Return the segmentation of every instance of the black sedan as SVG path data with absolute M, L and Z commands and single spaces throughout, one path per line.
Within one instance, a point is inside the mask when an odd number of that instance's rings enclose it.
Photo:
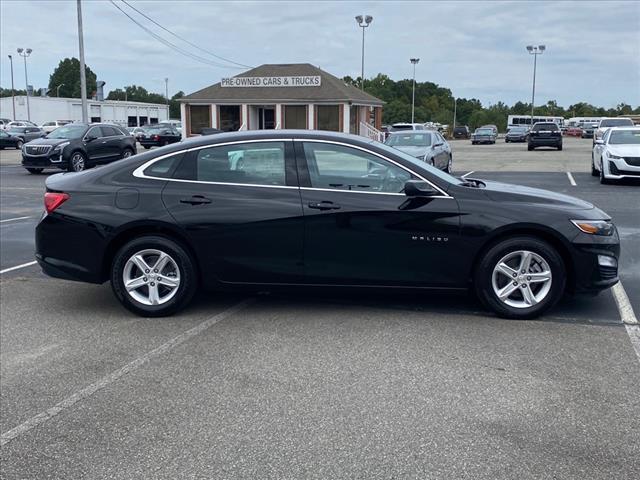
M 607 214 L 585 201 L 548 191 L 475 179 L 458 179 L 398 150 L 363 137 L 328 132 L 273 130 L 228 133 L 194 138 L 80 174 L 64 173 L 46 179 L 45 212 L 36 229 L 36 258 L 46 274 L 56 277 L 100 284 L 110 280 L 114 294 L 125 307 L 143 316 L 165 316 L 186 307 L 199 286 L 225 290 L 245 289 L 258 290 L 299 287 L 371 288 L 458 290 L 473 289 L 484 304 L 502 317 L 533 318 L 549 309 L 568 291 L 600 291 L 618 283 L 619 234 Z
M 9 148 L 21 149 L 24 141 L 21 137 L 13 135 L 5 131 L 0 129 L 0 149 Z
M 505 143 L 516 142 L 526 142 L 528 134 L 528 127 L 511 127 L 505 135 Z
M 31 173 L 39 173 L 45 168 L 57 168 L 76 172 L 100 164 L 108 163 L 122 158 L 126 158 L 136 153 L 135 139 L 127 131 L 116 125 L 104 124 L 91 124 L 73 123 L 58 128 L 43 138 L 25 144 L 22 155 L 22 165 Z
M 160 125 L 156 126 L 148 126 L 144 127 L 144 131 L 138 136 L 138 140 L 145 149 L 149 149 L 153 146 L 163 146 L 174 143 L 179 142 L 182 138 L 180 133 L 173 127 L 166 125 Z

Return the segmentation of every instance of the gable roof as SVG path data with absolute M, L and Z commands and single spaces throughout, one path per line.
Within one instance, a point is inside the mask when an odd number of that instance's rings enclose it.
M 252 103 L 267 102 L 271 103 L 312 102 L 351 102 L 356 104 L 382 106 L 385 102 L 354 87 L 346 84 L 340 79 L 310 64 L 265 64 L 235 76 L 240 77 L 270 77 L 293 76 L 321 76 L 321 85 L 317 87 L 222 87 L 220 82 L 190 94 L 182 98 L 182 102 L 204 101 L 214 103 Z

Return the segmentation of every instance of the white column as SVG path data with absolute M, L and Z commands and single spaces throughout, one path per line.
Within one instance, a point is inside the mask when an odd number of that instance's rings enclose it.
M 184 103 L 180 103 L 180 109 L 182 128 L 181 135 L 183 139 L 186 139 L 187 137 L 188 132 L 187 131 L 189 127 L 186 122 L 186 111 L 187 105 Z
M 349 133 L 350 131 L 350 105 L 346 102 L 343 106 L 343 133 Z
M 308 104 L 308 129 L 314 129 L 316 128 L 315 123 L 315 119 L 314 104 Z
M 241 105 L 242 117 L 242 121 L 241 128 L 243 123 L 244 125 L 246 130 L 248 130 L 250 126 L 248 122 L 249 122 L 249 118 L 248 117 L 249 113 L 249 109 L 247 104 L 243 104 Z
M 275 118 L 276 128 L 277 128 L 279 124 L 279 129 L 283 129 L 284 127 L 282 120 L 282 110 L 283 106 L 280 104 L 276 104 L 275 107 Z
M 211 107 L 211 124 L 212 128 L 219 128 L 217 124 L 217 106 L 216 104 L 212 104 Z

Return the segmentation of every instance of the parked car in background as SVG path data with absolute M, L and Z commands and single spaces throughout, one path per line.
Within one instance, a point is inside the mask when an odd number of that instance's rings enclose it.
M 186 307 L 200 288 L 221 289 L 334 288 L 425 289 L 473 289 L 484 305 L 501 316 L 521 319 L 537 317 L 556 305 L 566 292 L 602 291 L 618 283 L 619 235 L 608 214 L 580 199 L 544 190 L 476 179 L 454 177 L 396 149 L 363 137 L 320 131 L 257 130 L 198 137 L 78 175 L 54 175 L 46 179 L 45 208 L 35 231 L 35 257 L 46 275 L 99 284 L 110 281 L 114 295 L 126 309 L 149 318 L 170 315 Z M 59 295 L 76 294 L 75 290 L 62 288 Z M 230 161 L 241 154 L 244 163 Z
M 16 127 L 38 127 L 39 129 L 38 125 L 30 121 L 26 120 L 19 120 L 15 121 L 12 121 L 7 124 L 7 128 Z
M 602 139 L 596 140 L 592 151 L 592 158 L 591 173 L 595 176 L 599 176 L 602 183 L 629 178 L 640 179 L 640 127 L 614 127 L 605 130 Z
M 46 132 L 43 131 L 40 127 L 26 126 L 21 127 L 19 126 L 12 126 L 5 131 L 13 136 L 18 137 L 22 139 L 23 143 L 26 143 L 32 140 L 46 136 Z
M 473 145 L 486 143 L 491 144 L 495 144 L 497 136 L 495 132 L 492 128 L 486 127 L 481 127 L 476 129 L 474 133 L 471 136 L 471 142 Z
M 399 122 L 401 123 L 396 123 L 391 125 L 389 129 L 390 132 L 400 131 L 413 130 L 426 130 L 425 126 L 423 124 L 417 123 L 407 123 Z
M 126 158 L 136 153 L 136 140 L 120 127 L 106 124 L 94 124 L 72 123 L 55 130 L 45 137 L 25 144 L 22 151 L 22 165 L 31 173 L 39 173 L 46 168 L 55 168 L 78 172 L 99 164 L 108 163 L 121 158 Z
M 12 148 L 21 149 L 24 141 L 21 137 L 15 136 L 4 130 L 0 130 L 0 149 L 8 148 Z
M 164 146 L 173 143 L 179 142 L 182 138 L 180 133 L 176 129 L 169 125 L 157 124 L 151 126 L 145 127 L 143 131 L 138 138 L 139 143 L 146 149 L 149 149 L 153 146 Z
M 491 128 L 496 136 L 497 138 L 498 133 L 498 129 L 496 125 L 491 124 L 487 124 L 480 127 L 481 128 Z
M 468 126 L 456 126 L 453 130 L 453 138 L 456 139 L 469 139 L 470 137 L 470 131 Z
M 61 126 L 63 126 L 67 124 L 72 123 L 70 120 L 59 120 L 57 121 L 51 121 L 42 123 L 41 128 L 47 133 L 49 133 Z
M 551 122 L 537 122 L 529 132 L 527 139 L 529 152 L 540 146 L 554 147 L 558 150 L 562 150 L 563 148 L 562 134 L 558 124 Z
M 604 132 L 607 128 L 616 127 L 622 127 L 624 126 L 633 127 L 634 125 L 633 121 L 629 118 L 602 118 L 594 132 L 593 139 L 593 145 L 595 145 L 596 140 L 602 139 Z
M 448 173 L 452 172 L 452 153 L 450 145 L 439 132 L 433 130 L 417 131 L 393 132 L 384 143 L 405 153 L 421 160 L 435 167 Z
M 505 135 L 505 143 L 516 142 L 527 142 L 527 136 L 529 131 L 528 127 L 522 126 L 516 126 L 509 129 Z
M 8 128 L 8 124 L 12 121 L 10 119 L 2 118 L 0 118 L 0 129 L 3 130 L 4 130 Z
M 566 129 L 565 133 L 567 136 L 582 137 L 583 133 L 583 129 L 578 126 L 571 126 Z
M 139 137 L 139 136 L 143 134 L 145 131 L 144 127 L 128 127 L 127 130 L 137 141 Z
M 163 121 L 158 124 L 161 125 L 167 125 L 172 127 L 178 131 L 180 133 L 182 133 L 182 124 L 180 120 L 177 120 L 172 119 L 164 121 Z
M 581 127 L 582 133 L 581 138 L 585 139 L 586 138 L 593 138 L 594 136 L 594 132 L 597 127 L 597 126 L 592 124 L 586 123 L 584 123 Z

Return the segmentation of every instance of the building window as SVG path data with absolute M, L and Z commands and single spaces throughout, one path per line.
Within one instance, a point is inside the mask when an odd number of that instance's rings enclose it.
M 222 105 L 218 107 L 219 109 L 219 118 L 220 122 L 218 128 L 223 131 L 238 131 L 241 126 L 241 107 L 236 105 L 237 106 L 228 106 Z
M 148 122 L 148 117 L 146 116 L 140 116 L 139 119 L 139 126 L 143 126 L 147 124 Z
M 319 130 L 340 131 L 340 107 L 337 105 L 316 105 L 317 119 L 317 129 Z
M 101 121 L 101 117 L 97 116 L 98 117 L 91 117 L 90 120 L 91 123 L 100 123 Z
M 303 105 L 284 105 L 284 129 L 307 129 L 307 106 Z
M 135 116 L 128 116 L 127 125 L 130 127 L 137 127 L 137 117 Z
M 210 106 L 206 105 L 189 105 L 190 131 L 191 134 L 200 134 L 202 129 L 203 128 L 211 128 L 211 123 Z

